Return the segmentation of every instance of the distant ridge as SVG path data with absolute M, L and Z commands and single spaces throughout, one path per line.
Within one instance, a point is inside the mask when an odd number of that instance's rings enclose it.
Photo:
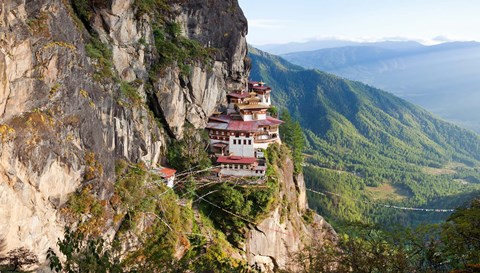
M 402 42 L 385 42 L 333 48 L 327 48 L 311 51 L 296 52 L 282 55 L 285 59 L 295 64 L 308 68 L 314 68 L 329 72 L 349 79 L 361 81 L 388 91 L 409 101 L 419 105 L 448 120 L 463 126 L 480 132 L 480 112 L 478 108 L 480 102 L 480 42 L 453 42 L 430 46 L 416 45 L 407 46 Z

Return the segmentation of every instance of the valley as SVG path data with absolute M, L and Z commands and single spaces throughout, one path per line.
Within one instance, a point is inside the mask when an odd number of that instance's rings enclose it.
M 308 192 L 310 206 L 332 221 L 354 221 L 361 220 L 384 224 L 399 223 L 405 225 L 413 225 L 443 221 L 449 214 L 398 211 L 385 208 L 375 209 L 349 199 L 380 201 L 403 206 L 425 208 L 435 206 L 439 208 L 454 208 L 461 205 L 480 192 L 480 138 L 477 134 L 440 120 L 419 107 L 378 89 L 316 70 L 310 70 L 291 64 L 279 57 L 250 48 L 253 66 L 251 76 L 265 81 L 272 86 L 275 101 L 279 101 L 279 108 L 287 109 L 295 119 L 299 120 L 304 132 L 306 144 L 306 165 L 304 169 L 307 187 L 317 190 L 327 190 L 347 197 L 343 198 L 316 195 Z M 471 183 L 458 183 L 467 178 Z

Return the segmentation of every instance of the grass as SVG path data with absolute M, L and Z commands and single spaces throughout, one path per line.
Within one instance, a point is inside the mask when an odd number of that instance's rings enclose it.
M 387 183 L 377 187 L 372 187 L 368 186 L 367 185 L 366 190 L 369 195 L 374 200 L 386 200 L 401 201 L 411 197 L 411 193 L 399 186 L 390 184 Z
M 456 171 L 452 169 L 448 168 L 439 168 L 423 167 L 422 170 L 424 173 L 432 175 L 438 175 L 455 174 L 456 172 Z

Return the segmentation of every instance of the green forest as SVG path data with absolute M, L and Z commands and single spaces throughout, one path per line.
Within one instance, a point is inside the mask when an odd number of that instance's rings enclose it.
M 334 223 L 361 221 L 368 223 L 390 225 L 394 223 L 406 226 L 414 226 L 420 223 L 436 223 L 446 220 L 450 213 L 410 211 L 387 208 L 380 205 L 391 205 L 420 208 L 455 208 L 466 204 L 480 193 L 480 137 L 475 133 L 438 119 L 426 111 L 391 94 L 359 82 L 351 81 L 316 70 L 308 70 L 291 64 L 281 58 L 249 47 L 249 56 L 252 60 L 251 78 L 262 80 L 272 87 L 273 100 L 281 111 L 288 111 L 293 119 L 299 122 L 303 129 L 305 162 L 303 166 L 307 188 L 323 192 L 327 191 L 338 195 L 308 192 L 309 206 Z

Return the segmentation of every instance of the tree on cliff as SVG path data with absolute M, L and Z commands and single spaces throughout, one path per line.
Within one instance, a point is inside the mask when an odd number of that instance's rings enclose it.
M 299 173 L 302 171 L 303 157 L 303 151 L 305 143 L 305 139 L 299 122 L 293 119 L 287 109 L 283 109 L 281 113 L 280 119 L 285 122 L 280 126 L 280 136 L 282 140 L 289 146 L 292 151 L 292 155 L 294 160 L 295 173 Z
M 168 147 L 167 158 L 170 165 L 178 171 L 184 171 L 194 169 L 204 169 L 210 166 L 211 164 L 205 143 L 208 143 L 207 136 L 189 124 L 185 126 L 183 139 L 179 140 L 173 140 Z
M 10 251 L 4 256 L 0 256 L 0 269 L 3 270 L 15 272 L 21 269 L 26 266 L 30 266 L 38 263 L 38 259 L 36 255 L 29 250 L 23 247 L 19 247 L 21 248 L 14 249 Z

